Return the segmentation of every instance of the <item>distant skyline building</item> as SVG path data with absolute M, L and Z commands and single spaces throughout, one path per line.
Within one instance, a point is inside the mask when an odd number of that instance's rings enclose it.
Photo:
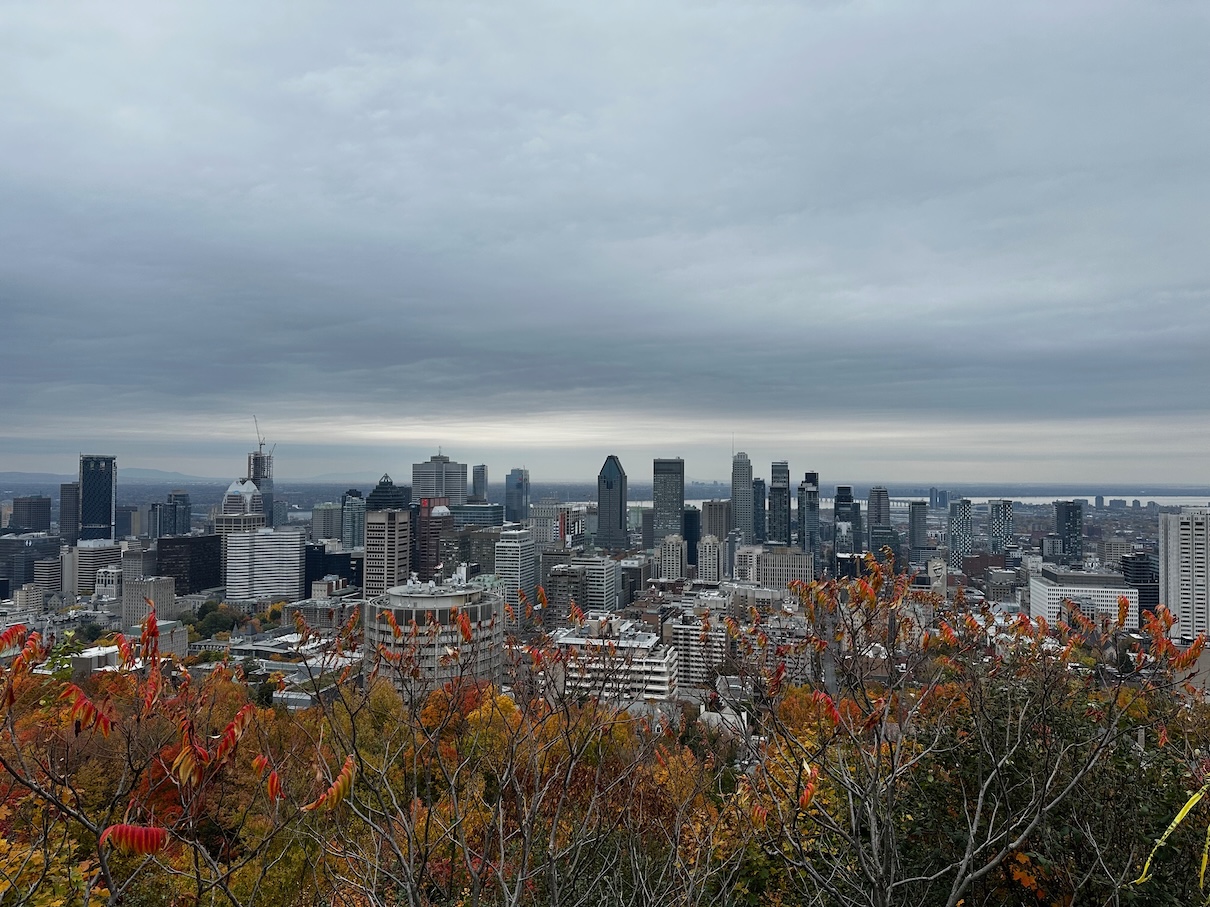
M 768 541 L 773 544 L 789 545 L 791 541 L 791 531 L 790 475 L 788 461 L 772 461 L 768 501 Z
M 365 515 L 365 556 L 363 572 L 363 591 L 366 598 L 385 594 L 389 588 L 408 582 L 411 571 L 411 510 L 405 507 L 367 511 Z
M 341 538 L 343 513 L 341 504 L 334 502 L 322 502 L 312 506 L 311 537 L 314 541 L 337 539 Z
M 752 531 L 754 544 L 760 544 L 767 540 L 766 484 L 763 478 L 753 478 L 752 489 L 753 524 Z
M 43 495 L 31 495 L 29 496 L 14 496 L 13 501 L 13 508 L 9 523 L 9 528 L 23 532 L 48 532 L 51 527 L 51 498 Z
M 891 515 L 889 493 L 886 487 L 878 485 L 869 488 L 867 500 L 866 522 L 869 529 L 880 527 L 886 528 L 891 526 Z
M 854 499 L 852 486 L 838 484 L 834 499 L 834 554 L 840 555 L 862 554 L 865 544 L 865 538 L 860 503 Z
M 115 539 L 117 496 L 117 475 L 116 458 L 111 456 L 81 454 L 79 461 L 80 514 L 79 525 L 79 536 L 81 540 Z
M 929 547 L 928 526 L 928 513 L 929 507 L 928 502 L 921 500 L 909 501 L 908 526 L 908 546 L 911 552 L 921 551 Z
M 483 464 L 473 466 L 472 477 L 472 492 L 471 496 L 476 503 L 486 503 L 488 492 L 488 466 Z
M 714 536 L 721 546 L 733 526 L 730 500 L 722 500 L 714 499 L 702 501 L 701 528 L 703 539 L 707 536 Z
M 446 455 L 438 454 L 430 457 L 428 461 L 412 465 L 412 497 L 417 500 L 427 498 L 448 498 L 448 505 L 461 505 L 467 502 L 467 465 L 453 461 Z
M 521 523 L 528 519 L 530 514 L 530 478 L 528 469 L 522 468 L 514 468 L 508 473 L 505 490 L 505 521 L 515 523 Z
M 962 572 L 965 557 L 970 556 L 973 550 L 973 531 L 972 502 L 965 497 L 949 502 L 949 510 L 947 534 L 948 556 L 948 564 L 951 570 Z
M 680 458 L 656 458 L 653 462 L 653 479 L 654 543 L 657 548 L 668 535 L 683 536 L 684 492 L 684 461 Z
M 1169 635 L 1175 640 L 1191 640 L 1201 634 L 1210 633 L 1210 508 L 1185 508 L 1179 513 L 1164 513 L 1159 516 L 1158 598 L 1172 613 L 1177 620 Z
M 59 525 L 60 535 L 64 544 L 74 546 L 79 539 L 80 517 L 80 483 L 76 482 L 62 483 L 60 487 L 60 504 Z
M 261 439 L 256 451 L 249 452 L 248 457 L 246 478 L 254 483 L 260 491 L 266 526 L 274 526 L 274 460 L 272 452 L 266 453 L 264 449 L 264 443 Z
M 1083 503 L 1073 500 L 1058 500 L 1054 502 L 1055 524 L 1055 531 L 1061 540 L 1063 562 L 1077 567 L 1083 563 Z
M 1014 533 L 1014 526 L 1013 503 L 1011 499 L 992 499 L 988 501 L 989 509 L 988 533 L 989 541 L 989 552 L 994 555 L 999 555 L 1003 554 Z
M 596 543 L 599 547 L 607 549 L 623 549 L 628 547 L 627 517 L 628 499 L 627 477 L 618 457 L 609 454 L 599 472 L 597 486 L 598 514 L 598 528 L 596 536 Z
M 731 490 L 731 514 L 734 528 L 739 529 L 741 545 L 749 545 L 753 543 L 754 517 L 753 488 L 753 474 L 751 462 L 746 452 L 741 451 L 734 455 L 732 465 Z
M 342 517 L 341 528 L 341 539 L 343 547 L 347 550 L 363 547 L 366 509 L 366 502 L 359 489 L 349 489 L 342 495 L 341 506 Z
M 799 541 L 802 550 L 813 555 L 814 568 L 818 578 L 822 565 L 822 540 L 820 528 L 819 481 L 818 472 L 808 471 L 799 486 L 798 497 Z

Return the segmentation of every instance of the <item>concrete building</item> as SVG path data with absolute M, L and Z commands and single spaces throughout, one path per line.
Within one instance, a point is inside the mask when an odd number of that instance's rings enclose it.
M 1128 585 L 1121 574 L 1108 571 L 1089 572 L 1065 568 L 1059 565 L 1043 564 L 1039 573 L 1031 575 L 1029 586 L 1029 613 L 1031 618 L 1044 617 L 1053 626 L 1061 619 L 1066 602 L 1076 603 L 1087 618 L 1106 618 L 1116 622 L 1120 597 L 1126 597 L 1128 604 L 1125 629 L 1137 629 L 1139 616 L 1138 590 Z
M 495 546 L 495 575 L 500 583 L 499 590 L 507 607 L 505 617 L 506 629 L 512 633 L 520 629 L 522 620 L 526 617 L 521 592 L 531 605 L 536 603 L 537 551 L 532 531 L 528 529 L 503 529 Z M 509 608 L 512 612 L 511 618 L 506 614 Z
M 684 461 L 680 458 L 656 458 L 653 462 L 653 519 L 654 545 L 658 547 L 667 536 L 674 535 L 683 537 L 684 489 Z
M 753 474 L 751 462 L 746 452 L 741 451 L 734 455 L 732 465 L 731 490 L 731 514 L 734 528 L 739 530 L 742 544 L 749 545 L 754 542 L 754 527 L 755 523 L 753 493 Z
M 550 679 L 554 686 L 553 692 L 590 696 L 605 700 L 667 700 L 675 698 L 677 691 L 678 661 L 676 648 L 663 643 L 661 635 L 643 629 L 634 622 L 609 613 L 592 611 L 586 614 L 582 625 L 557 630 L 551 636 L 552 644 L 561 650 L 561 658 L 551 668 Z
M 107 566 L 121 567 L 122 550 L 120 546 L 108 540 L 102 539 L 82 539 L 75 549 L 75 594 L 80 597 L 88 597 L 94 595 L 97 574 L 100 569 Z
M 227 555 L 225 571 L 225 586 L 228 599 L 241 601 L 266 600 L 295 601 L 304 597 L 304 555 L 305 539 L 301 531 L 262 529 L 253 531 L 232 533 L 225 537 Z
M 1210 633 L 1210 509 L 1186 508 L 1181 512 L 1161 514 L 1159 520 L 1159 571 L 1158 591 L 1159 601 L 1171 611 L 1177 622 L 1171 632 L 1173 640 L 1190 640 L 1204 633 Z
M 822 568 L 822 538 L 820 528 L 819 477 L 818 472 L 805 472 L 803 481 L 799 484 L 798 497 L 799 544 L 802 549 L 813 556 L 817 578 Z
M 364 547 L 365 517 L 367 507 L 365 499 L 357 489 L 350 489 L 342 495 L 341 506 L 341 528 L 340 537 L 343 547 L 347 550 Z
M 503 633 L 504 603 L 501 596 L 481 585 L 465 583 L 457 579 L 441 584 L 407 583 L 391 587 L 385 594 L 372 597 L 365 608 L 365 636 L 364 649 L 367 659 L 376 659 L 381 647 L 398 658 L 399 664 L 382 664 L 382 675 L 390 678 L 405 695 L 418 696 L 457 680 L 499 682 L 504 642 Z M 383 611 L 390 611 L 397 626 L 406 630 L 397 638 Z M 411 626 L 418 630 L 414 637 L 410 631 Z M 469 641 L 463 630 L 469 630 Z
M 813 556 L 796 548 L 785 546 L 777 546 L 757 554 L 756 579 L 762 587 L 781 590 L 786 588 L 791 581 L 798 580 L 810 583 L 814 578 L 814 569 Z
M 697 576 L 699 581 L 707 583 L 720 583 L 724 577 L 724 552 L 723 545 L 715 535 L 706 535 L 698 544 L 697 549 L 698 553 Z
M 406 508 L 367 511 L 365 518 L 365 555 L 363 581 L 364 595 L 369 598 L 386 594 L 388 589 L 407 582 L 411 572 L 411 510 Z
M 703 538 L 707 536 L 713 536 L 719 540 L 725 539 L 733 526 L 730 500 L 714 500 L 702 501 L 701 530 Z
M 312 540 L 319 541 L 333 539 L 341 539 L 343 518 L 342 505 L 336 502 L 323 502 L 313 506 L 312 510 L 311 533 Z
M 446 506 L 466 504 L 467 495 L 467 464 L 451 461 L 448 456 L 439 454 L 432 456 L 428 461 L 412 465 L 412 499 L 435 498 L 447 498 Z
M 688 572 L 687 546 L 683 538 L 677 534 L 672 534 L 667 536 L 660 542 L 658 553 L 658 578 L 666 580 L 686 579 Z
M 1055 523 L 1055 531 L 1062 543 L 1062 562 L 1072 565 L 1080 565 L 1083 561 L 1083 504 L 1079 501 L 1054 501 Z
M 884 486 L 872 486 L 868 492 L 867 503 L 866 522 L 870 539 L 868 550 L 875 552 L 880 551 L 881 545 L 876 545 L 873 540 L 875 529 L 889 529 L 891 525 L 889 492 Z M 879 539 L 885 541 L 885 534 L 881 534 Z
M 139 577 L 125 580 L 121 597 L 122 605 L 122 625 L 128 627 L 138 625 L 146 618 L 150 610 L 149 601 L 154 603 L 158 620 L 174 620 L 180 617 L 175 591 L 175 580 L 171 577 Z
M 407 509 L 411 501 L 411 486 L 396 486 L 388 474 L 384 474 L 375 487 L 366 498 L 366 511 L 396 509 L 400 510 Z
M 621 567 L 618 561 L 608 557 L 581 556 L 572 557 L 570 565 L 585 570 L 586 598 L 578 602 L 587 610 L 614 611 L 619 608 L 621 587 Z
M 696 686 L 705 687 L 712 683 L 719 667 L 725 663 L 730 653 L 730 641 L 722 615 L 699 615 L 690 610 L 673 615 L 664 622 L 662 636 L 664 642 L 677 651 L 677 682 L 679 688 Z

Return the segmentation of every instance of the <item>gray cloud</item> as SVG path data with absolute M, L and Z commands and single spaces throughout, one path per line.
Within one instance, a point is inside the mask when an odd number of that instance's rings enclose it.
M 591 475 L 607 449 L 683 448 L 703 458 L 698 477 L 725 476 L 732 429 L 749 448 L 865 475 L 1061 479 L 1067 475 L 1188 480 L 1204 475 L 1204 424 L 1210 301 L 1207 267 L 1208 19 L 1199 4 L 1026 3 L 994 8 L 964 4 L 517 4 L 245 4 L 12 7 L 0 14 L 0 314 L 7 388 L 0 396 L 0 459 L 19 469 L 106 443 L 132 464 L 169 466 L 174 442 L 191 471 L 221 471 L 210 445 L 243 437 L 254 410 L 282 441 L 283 473 L 363 468 L 447 437 L 470 459 L 522 457 L 556 479 Z M 1064 433 L 1097 441 L 1060 456 Z

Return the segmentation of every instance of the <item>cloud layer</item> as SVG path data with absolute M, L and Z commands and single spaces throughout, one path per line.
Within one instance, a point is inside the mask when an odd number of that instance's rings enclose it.
M 213 473 L 237 471 L 254 411 L 278 444 L 281 475 L 401 467 L 441 442 L 464 460 L 528 466 L 551 480 L 591 477 L 608 451 L 685 456 L 698 478 L 726 477 L 731 447 L 852 478 L 1199 481 L 1206 474 L 1210 217 L 1209 21 L 1201 4 L 562 3 L 216 4 L 10 5 L 0 17 L 0 301 L 5 387 L 0 396 L 0 461 L 10 468 L 64 468 L 82 447 L 116 451 L 124 463 Z

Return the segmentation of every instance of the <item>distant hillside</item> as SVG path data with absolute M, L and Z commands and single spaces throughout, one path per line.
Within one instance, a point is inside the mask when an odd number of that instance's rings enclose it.
M 146 468 L 124 468 L 119 466 L 119 484 L 126 483 L 184 484 L 203 483 L 222 483 L 227 480 L 211 477 L 203 477 L 184 474 L 177 472 Z
M 0 486 L 21 485 L 55 485 L 67 482 L 74 481 L 77 477 L 73 475 L 63 475 L 44 473 L 22 472 L 0 472 Z

